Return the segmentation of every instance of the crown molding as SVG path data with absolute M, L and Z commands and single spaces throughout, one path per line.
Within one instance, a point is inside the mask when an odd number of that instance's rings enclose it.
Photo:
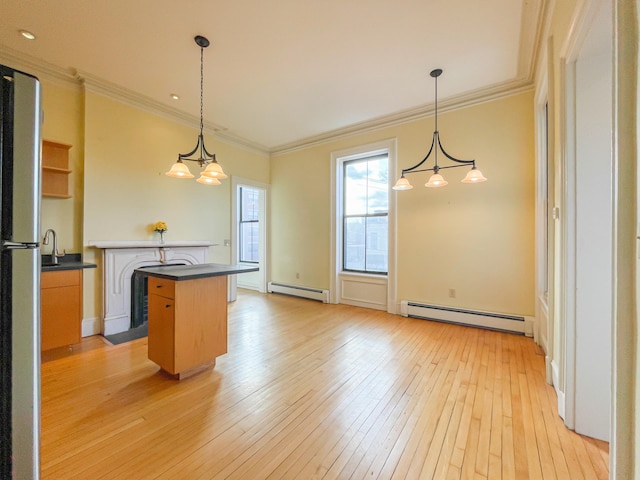
M 136 108 L 162 117 L 189 127 L 199 129 L 200 123 L 200 118 L 164 104 L 153 99 L 83 71 L 75 70 L 74 76 L 84 87 L 86 91 L 114 99 Z M 264 155 L 270 154 L 267 147 L 230 133 L 227 128 L 204 120 L 203 125 L 203 131 L 212 135 L 217 140 L 243 148 L 252 150 L 257 153 Z
M 367 121 L 353 124 L 343 128 L 332 130 L 316 136 L 308 137 L 299 141 L 281 145 L 270 150 L 272 156 L 285 154 L 345 138 L 399 125 L 432 116 L 435 111 L 435 103 L 424 105 Z M 438 101 L 438 113 L 444 113 L 520 94 L 534 89 L 534 83 L 529 79 L 520 79 L 497 84 Z
M 551 0 L 530 0 L 523 3 L 523 7 L 521 19 L 521 30 L 519 51 L 518 58 L 518 77 L 530 79 L 534 78 L 545 30 L 548 28 L 547 16 Z
M 187 113 L 88 73 L 73 69 L 65 69 L 44 61 L 0 45 L 0 61 L 12 68 L 26 71 L 53 83 L 61 84 L 101 95 L 192 128 L 199 128 L 200 118 Z M 225 127 L 204 121 L 203 130 L 219 141 L 252 151 L 260 155 L 280 155 L 341 139 L 418 120 L 434 115 L 434 104 L 432 103 L 344 127 L 271 148 L 231 133 Z M 443 113 L 491 101 L 525 92 L 534 88 L 534 84 L 531 79 L 532 71 L 514 80 L 471 91 L 439 101 L 439 112 Z M 535 0 L 543 3 L 548 0 Z
M 3 44 L 0 44 L 0 62 L 9 67 L 18 70 L 34 75 L 40 79 L 56 84 L 74 88 L 80 88 L 80 84 L 75 77 L 72 69 L 66 69 L 17 51 Z

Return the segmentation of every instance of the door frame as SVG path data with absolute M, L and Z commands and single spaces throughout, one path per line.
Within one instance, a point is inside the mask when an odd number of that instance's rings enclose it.
M 579 243 L 578 232 L 578 212 L 582 209 L 578 192 L 580 179 L 577 170 L 578 120 L 576 114 L 578 103 L 578 80 L 577 63 L 583 55 L 583 45 L 591 33 L 596 17 L 601 13 L 601 9 L 609 8 L 608 13 L 611 17 L 613 11 L 608 1 L 589 0 L 585 3 L 575 16 L 571 33 L 560 56 L 561 107 L 562 111 L 561 122 L 563 151 L 559 159 L 560 165 L 560 195 L 558 219 L 560 223 L 560 243 L 559 274 L 560 284 L 556 286 L 559 301 L 558 338 L 553 340 L 559 343 L 559 358 L 554 363 L 558 370 L 554 377 L 554 386 L 558 394 L 558 411 L 568 428 L 581 430 L 582 425 L 576 425 L 576 415 L 577 403 L 577 387 L 582 366 L 579 362 L 578 352 L 581 342 L 580 328 L 584 328 L 577 319 L 578 303 L 577 290 L 580 279 L 577 268 Z M 613 438 L 611 434 L 613 415 L 609 416 L 609 439 Z M 612 242 L 610 255 L 613 260 L 615 254 L 615 246 Z M 612 308 L 610 319 L 613 330 L 614 313 Z M 613 350 L 609 344 L 611 354 L 608 360 L 612 361 Z M 612 188 L 612 206 L 615 202 L 614 193 Z M 614 409 L 614 402 L 610 400 L 610 409 Z M 613 45 L 611 45 L 611 58 L 613 62 Z M 614 295 L 613 289 L 610 293 L 612 302 Z M 616 233 L 612 231 L 612 240 Z
M 269 226 L 268 219 L 269 191 L 270 185 L 250 179 L 237 176 L 232 176 L 231 181 L 232 199 L 231 220 L 232 218 L 231 239 L 230 245 L 231 251 L 231 264 L 234 265 L 238 264 L 238 242 L 239 212 L 238 207 L 239 197 L 238 195 L 239 187 L 247 187 L 261 190 L 261 194 L 259 218 L 259 236 L 260 240 L 259 253 L 259 272 L 258 291 L 261 293 L 267 293 L 267 286 L 269 279 L 269 261 L 268 254 L 269 250 L 268 239 Z M 237 276 L 233 275 L 229 277 L 230 282 L 230 299 L 235 300 L 236 296 L 237 282 Z

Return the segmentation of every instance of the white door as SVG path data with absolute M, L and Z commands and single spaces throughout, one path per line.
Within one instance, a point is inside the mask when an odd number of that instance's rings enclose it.
M 603 1 L 593 15 L 577 53 L 567 67 L 567 95 L 574 103 L 574 117 L 567 123 L 569 139 L 574 139 L 575 153 L 570 156 L 567 182 L 575 187 L 572 194 L 567 198 L 566 217 L 571 218 L 573 231 L 567 246 L 567 256 L 574 259 L 574 267 L 568 270 L 565 302 L 573 307 L 568 309 L 565 327 L 565 420 L 568 426 L 581 434 L 608 441 L 610 436 L 611 387 L 613 304 L 613 211 L 612 92 L 612 8 L 609 1 Z

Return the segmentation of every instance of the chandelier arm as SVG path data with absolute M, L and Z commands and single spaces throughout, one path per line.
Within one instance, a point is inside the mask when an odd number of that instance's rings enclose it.
M 457 168 L 466 166 L 468 164 L 464 163 L 466 164 L 451 165 L 445 166 L 439 166 L 438 168 L 439 170 L 453 168 Z M 471 162 L 473 162 L 472 160 Z
M 417 170 L 407 171 L 402 171 L 406 174 L 410 174 L 414 173 L 425 172 L 430 171 L 435 172 L 435 168 L 431 167 L 433 168 L 426 168 Z M 441 168 L 445 168 L 443 167 L 438 167 Z
M 199 161 L 199 159 L 194 159 L 188 158 L 197 152 L 203 142 L 203 139 L 201 134 L 200 136 L 199 134 L 197 143 L 194 149 L 191 151 L 187 153 L 182 154 L 178 154 L 178 158 L 182 160 Z
M 415 173 L 414 170 L 418 168 L 427 161 L 434 149 L 435 143 L 436 145 L 436 140 L 437 132 L 434 132 L 433 136 L 432 143 L 428 152 L 424 158 L 417 164 L 407 169 L 403 169 L 402 172 L 402 176 L 406 173 Z M 420 170 L 423 171 L 429 171 L 434 169 L 428 169 L 426 170 Z
M 202 141 L 202 147 L 205 154 L 205 159 L 212 162 L 217 163 L 216 157 L 215 154 L 210 153 L 206 148 L 204 141 L 204 138 Z
M 439 136 L 438 137 L 438 145 L 443 154 L 449 159 L 456 162 L 464 164 L 473 164 L 475 167 L 475 160 L 468 160 L 458 159 L 452 156 L 446 152 L 441 143 Z M 442 168 L 446 168 L 444 167 L 439 167 Z

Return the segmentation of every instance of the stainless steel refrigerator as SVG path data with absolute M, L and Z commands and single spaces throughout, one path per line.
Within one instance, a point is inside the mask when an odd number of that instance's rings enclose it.
M 1 384 L 0 479 L 39 479 L 40 393 L 40 254 L 39 246 L 41 182 L 40 178 L 41 120 L 40 85 L 38 79 L 28 74 L 0 65 L 0 178 L 1 200 L 0 232 L 1 236 L 0 267 L 0 351 Z

